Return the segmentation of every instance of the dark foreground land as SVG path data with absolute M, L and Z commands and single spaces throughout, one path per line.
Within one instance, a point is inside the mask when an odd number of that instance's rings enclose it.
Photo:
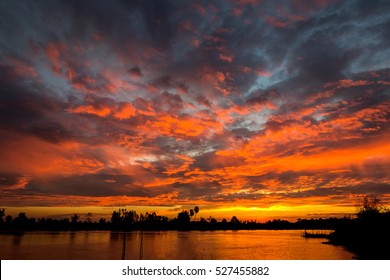
M 329 235 L 329 243 L 335 245 L 341 245 L 356 255 L 360 259 L 375 259 L 390 260 L 390 213 L 382 213 L 376 215 L 368 216 L 350 220 L 340 224 L 333 233 Z

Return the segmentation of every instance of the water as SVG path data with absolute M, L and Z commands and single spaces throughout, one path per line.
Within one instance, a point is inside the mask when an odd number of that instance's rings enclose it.
M 142 239 L 142 253 L 143 259 L 165 259 L 169 260 L 184 259 L 204 259 L 208 260 L 217 259 L 229 259 L 233 260 L 246 259 L 295 260 L 316 259 L 324 260 L 353 259 L 353 254 L 347 251 L 343 247 L 324 244 L 325 239 L 306 239 L 301 237 L 302 230 L 255 230 L 251 231 L 191 231 L 185 232 L 175 231 L 157 232 L 134 232 L 126 233 L 126 240 L 125 259 L 139 259 Z M 77 232 L 29 232 L 22 235 L 0 234 L 0 259 L 59 259 L 63 260 L 76 259 L 121 259 L 123 246 L 123 233 L 104 231 L 81 231 Z

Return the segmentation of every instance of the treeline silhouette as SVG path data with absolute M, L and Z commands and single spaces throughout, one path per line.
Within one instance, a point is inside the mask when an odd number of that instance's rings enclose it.
M 32 230 L 46 230 L 50 231 L 103 230 L 128 231 L 135 230 L 240 230 L 269 229 L 300 229 L 304 230 L 315 229 L 334 229 L 349 222 L 350 218 L 339 218 L 299 219 L 295 222 L 291 222 L 286 220 L 276 219 L 270 220 L 266 222 L 258 222 L 254 220 L 239 220 L 235 215 L 228 219 L 223 219 L 219 221 L 212 217 L 196 219 L 196 215 L 199 211 L 199 206 L 193 209 L 180 211 L 175 218 L 171 219 L 165 216 L 161 216 L 154 212 L 138 213 L 134 210 L 120 209 L 113 211 L 110 221 L 103 218 L 93 221 L 93 215 L 89 212 L 82 221 L 80 215 L 75 214 L 67 218 L 56 219 L 50 218 L 29 218 L 26 213 L 22 212 L 15 217 L 6 214 L 5 209 L 1 209 L 0 232 L 20 232 Z

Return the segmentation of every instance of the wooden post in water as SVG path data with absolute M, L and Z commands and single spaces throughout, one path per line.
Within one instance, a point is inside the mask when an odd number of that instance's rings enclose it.
M 124 231 L 123 234 L 123 243 L 122 254 L 122 258 L 120 259 L 125 260 L 126 244 L 126 231 Z
M 143 256 L 143 230 L 141 230 L 141 233 L 140 246 L 139 256 L 139 260 L 142 260 Z

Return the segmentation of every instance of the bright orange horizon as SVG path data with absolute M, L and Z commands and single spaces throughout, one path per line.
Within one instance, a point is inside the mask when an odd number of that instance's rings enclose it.
M 278 205 L 265 208 L 254 207 L 214 206 L 200 206 L 200 211 L 195 219 L 199 220 L 202 218 L 207 219 L 211 217 L 220 221 L 223 219 L 229 220 L 235 215 L 241 221 L 251 221 L 264 222 L 276 219 L 286 220 L 294 222 L 300 219 L 312 219 L 336 217 L 336 218 L 349 217 L 355 217 L 357 207 L 332 207 L 328 205 L 319 205 L 311 206 L 307 205 L 297 206 L 285 206 Z M 149 212 L 156 212 L 156 214 L 168 217 L 170 219 L 177 217 L 177 214 L 183 210 L 192 210 L 194 206 L 186 205 L 188 206 L 174 206 L 170 207 L 158 206 L 129 206 L 107 207 L 86 206 L 82 207 L 10 207 L 6 208 L 6 214 L 15 217 L 22 212 L 26 213 L 27 217 L 32 218 L 52 218 L 56 219 L 69 218 L 75 214 L 79 214 L 81 222 L 87 218 L 87 214 L 93 214 L 88 216 L 93 221 L 98 221 L 101 217 L 110 222 L 112 212 L 121 209 L 134 210 L 139 214 Z
M 0 206 L 13 216 L 22 211 L 33 217 L 92 213 L 96 217 L 124 207 L 142 212 L 152 211 L 173 218 L 180 210 L 200 206 L 199 217 L 230 218 L 234 215 L 243 220 L 288 219 L 352 215 L 365 194 L 376 194 L 385 206 L 390 206 L 390 56 L 386 34 L 388 17 L 385 10 L 368 3 L 366 7 L 341 1 L 307 1 L 293 0 L 287 5 L 257 1 L 212 1 L 208 4 L 192 3 L 100 3 L 90 6 L 86 3 L 49 3 L 13 5 L 0 10 L 0 16 L 9 24 L 0 26 Z

